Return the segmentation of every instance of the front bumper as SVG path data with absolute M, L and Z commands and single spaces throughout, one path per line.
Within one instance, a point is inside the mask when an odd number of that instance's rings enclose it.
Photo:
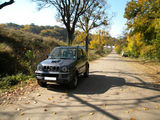
M 51 72 L 39 71 L 35 71 L 36 76 L 37 80 L 41 80 L 47 82 L 54 82 L 62 84 L 66 84 L 69 83 L 72 77 L 72 73 L 71 75 L 70 72 L 65 73 L 61 72 Z

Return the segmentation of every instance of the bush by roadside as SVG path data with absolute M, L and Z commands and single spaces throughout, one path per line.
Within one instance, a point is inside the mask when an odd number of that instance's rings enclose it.
M 111 54 L 111 49 L 104 49 L 102 50 L 89 50 L 89 54 L 88 52 L 89 56 L 89 61 L 95 60 L 101 57 L 103 57 L 109 54 L 110 52 Z

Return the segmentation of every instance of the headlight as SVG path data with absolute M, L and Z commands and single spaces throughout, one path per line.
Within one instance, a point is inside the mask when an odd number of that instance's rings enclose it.
M 64 72 L 69 72 L 69 67 L 65 66 L 61 68 L 61 71 Z
M 43 69 L 43 67 L 40 63 L 37 67 L 37 70 L 42 71 Z

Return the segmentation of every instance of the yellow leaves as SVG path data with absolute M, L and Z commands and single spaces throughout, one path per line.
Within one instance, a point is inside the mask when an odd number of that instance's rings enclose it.
M 76 35 L 75 40 L 76 42 L 81 43 L 85 42 L 85 39 L 87 35 L 85 32 L 80 32 Z
M 108 32 L 107 32 L 103 30 L 100 31 L 96 33 L 98 34 L 96 34 L 92 35 L 92 41 L 91 39 L 89 48 L 94 49 L 100 49 L 98 48 L 103 47 L 103 45 L 107 42 L 107 38 Z
M 91 111 L 90 115 L 94 115 L 96 113 L 92 112 Z
M 155 107 L 156 110 L 159 110 L 159 106 L 157 104 Z
M 25 114 L 22 112 L 21 111 L 20 116 L 23 116 Z
M 52 98 L 48 98 L 48 101 L 52 100 L 50 99 Z
M 149 110 L 149 108 L 145 107 L 143 107 L 144 112 L 145 111 Z
M 54 112 L 52 113 L 55 115 L 58 113 Z
M 133 111 L 131 112 L 136 111 L 134 109 L 130 109 L 130 111 Z

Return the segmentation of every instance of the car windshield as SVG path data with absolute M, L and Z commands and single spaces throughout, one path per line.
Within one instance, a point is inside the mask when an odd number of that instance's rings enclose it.
M 48 58 L 51 59 L 76 59 L 76 48 L 55 48 L 50 54 Z

